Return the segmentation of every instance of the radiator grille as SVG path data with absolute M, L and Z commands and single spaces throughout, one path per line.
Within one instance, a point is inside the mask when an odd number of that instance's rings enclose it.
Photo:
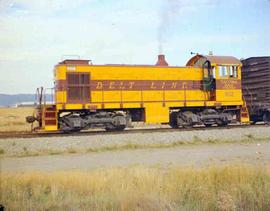
M 67 102 L 72 103 L 89 103 L 90 101 L 90 77 L 89 73 L 67 73 Z

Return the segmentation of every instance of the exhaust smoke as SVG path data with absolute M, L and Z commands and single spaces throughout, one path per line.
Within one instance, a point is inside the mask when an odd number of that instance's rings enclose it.
M 166 35 L 168 30 L 171 23 L 172 18 L 178 14 L 182 5 L 182 1 L 184 0 L 163 0 L 163 2 L 160 9 L 159 18 L 160 18 L 157 35 L 158 43 L 158 52 L 159 54 L 163 54 L 164 52 L 164 44 L 166 41 L 167 36 Z

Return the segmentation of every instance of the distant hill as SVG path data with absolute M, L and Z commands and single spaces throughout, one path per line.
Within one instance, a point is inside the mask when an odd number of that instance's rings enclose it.
M 36 95 L 34 94 L 17 94 L 13 95 L 5 94 L 0 94 L 0 106 L 2 107 L 11 106 L 17 104 L 29 102 L 35 102 L 36 100 Z M 51 99 L 51 97 L 46 95 L 47 100 L 48 99 Z

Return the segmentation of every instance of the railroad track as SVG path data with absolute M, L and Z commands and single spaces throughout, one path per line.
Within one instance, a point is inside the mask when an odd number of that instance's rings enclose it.
M 262 124 L 258 124 L 256 125 L 232 125 L 222 126 L 202 127 L 204 126 L 189 128 L 176 128 L 178 129 L 170 128 L 135 128 L 127 129 L 123 131 L 110 131 L 110 132 L 102 130 L 95 131 L 91 130 L 87 131 L 83 131 L 76 133 L 66 133 L 56 132 L 46 133 L 24 132 L 0 132 L 0 139 L 15 138 L 28 138 L 49 137 L 58 137 L 79 136 L 85 136 L 104 135 L 119 134 L 119 135 L 123 134 L 138 133 L 145 133 L 166 132 L 186 131 L 205 130 L 226 129 L 242 128 L 257 127 L 269 127 L 269 125 Z

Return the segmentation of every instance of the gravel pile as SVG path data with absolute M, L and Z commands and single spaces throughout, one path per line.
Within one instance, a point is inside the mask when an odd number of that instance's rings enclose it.
M 197 130 L 193 131 L 181 131 L 181 130 L 174 132 L 158 132 L 122 134 L 112 134 L 88 136 L 77 136 L 61 137 L 45 138 L 1 139 L 0 142 L 0 148 L 2 156 L 18 156 L 28 154 L 42 154 L 43 152 L 46 154 L 51 154 L 59 152 L 67 152 L 71 153 L 78 152 L 83 152 L 102 149 L 111 148 L 127 145 L 141 145 L 145 146 L 150 145 L 165 145 L 180 141 L 187 142 L 209 142 L 209 140 L 228 141 L 233 141 L 237 142 L 249 139 L 250 140 L 257 140 L 266 139 L 270 140 L 270 128 L 262 126 L 263 127 L 256 127 L 228 129 Z

